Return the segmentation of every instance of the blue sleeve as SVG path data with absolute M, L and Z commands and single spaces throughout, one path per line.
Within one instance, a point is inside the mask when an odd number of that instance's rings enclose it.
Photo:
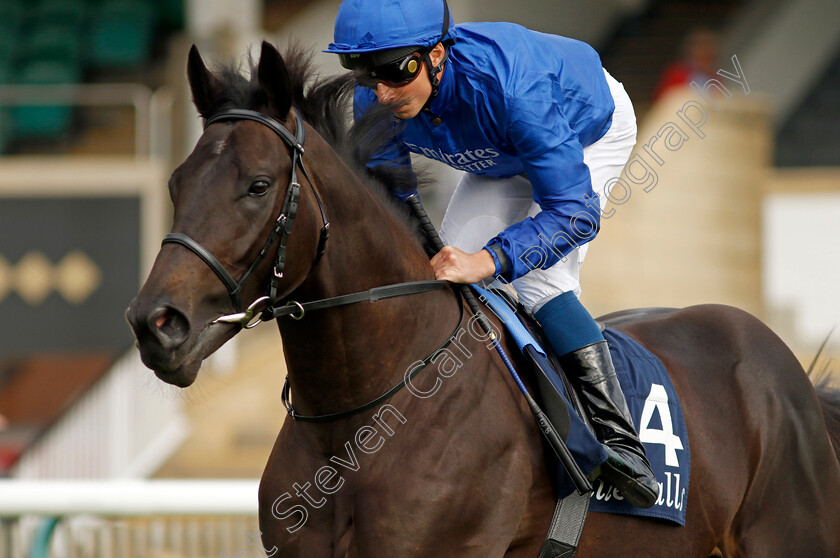
M 394 134 L 381 148 L 374 152 L 366 166 L 372 170 L 381 165 L 403 166 L 412 171 L 410 175 L 413 180 L 414 190 L 405 194 L 407 196 L 416 191 L 417 181 L 412 169 L 412 165 L 409 151 L 402 141 L 398 132 L 394 129 Z M 370 89 L 356 86 L 354 94 L 354 120 L 358 121 L 371 107 L 378 104 L 375 93 Z M 398 197 L 405 197 L 401 194 L 394 194 Z M 393 126 L 397 126 L 396 121 Z
M 542 211 L 532 218 L 513 224 L 488 242 L 488 246 L 497 244 L 508 260 L 507 270 L 501 275 L 509 281 L 520 277 L 537 268 L 544 269 L 551 267 L 575 248 L 593 239 L 599 230 L 600 214 L 597 198 L 594 194 L 589 170 L 583 159 L 583 148 L 575 131 L 571 129 L 558 100 L 554 97 L 551 79 L 542 77 L 530 81 L 525 91 L 508 98 L 507 138 L 520 158 L 533 188 L 534 199 Z

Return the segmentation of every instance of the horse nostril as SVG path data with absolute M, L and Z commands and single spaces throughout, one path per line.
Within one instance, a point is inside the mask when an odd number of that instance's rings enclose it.
M 166 348 L 173 348 L 184 342 L 188 336 L 189 332 L 189 323 L 187 319 L 181 312 L 174 308 L 170 307 L 159 307 L 150 314 L 148 318 L 149 327 L 153 333 Z
M 155 326 L 160 330 L 169 320 L 170 315 L 169 315 L 168 311 L 164 309 L 164 313 L 157 317 L 155 322 Z

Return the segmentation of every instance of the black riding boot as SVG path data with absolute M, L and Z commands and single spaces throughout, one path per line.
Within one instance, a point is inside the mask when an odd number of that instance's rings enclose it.
M 600 477 L 617 488 L 627 502 L 639 508 L 650 508 L 658 499 L 659 487 L 636 431 L 614 368 L 606 341 L 600 341 L 569 353 L 560 358 L 561 365 L 571 379 L 576 380 L 583 403 L 589 414 L 597 437 L 607 448 L 608 460 L 600 466 Z

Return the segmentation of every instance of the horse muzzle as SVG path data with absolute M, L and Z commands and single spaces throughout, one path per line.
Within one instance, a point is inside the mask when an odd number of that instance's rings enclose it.
M 140 297 L 133 299 L 126 313 L 126 318 L 134 333 L 143 363 L 155 372 L 161 380 L 178 385 L 184 384 L 191 377 L 186 385 L 194 380 L 198 367 L 193 371 L 184 363 L 193 360 L 187 357 L 193 343 L 189 343 L 193 329 L 187 315 L 172 304 L 164 303 L 146 303 Z

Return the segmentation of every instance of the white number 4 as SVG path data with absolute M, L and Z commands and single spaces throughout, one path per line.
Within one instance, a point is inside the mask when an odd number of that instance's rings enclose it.
M 641 417 L 639 435 L 641 441 L 647 443 L 661 444 L 665 446 L 665 461 L 667 467 L 679 467 L 679 462 L 676 450 L 684 450 L 681 439 L 674 434 L 667 393 L 663 385 L 657 384 L 652 384 L 650 393 L 646 399 Z M 661 429 L 653 429 L 649 427 L 655 410 L 659 411 Z

